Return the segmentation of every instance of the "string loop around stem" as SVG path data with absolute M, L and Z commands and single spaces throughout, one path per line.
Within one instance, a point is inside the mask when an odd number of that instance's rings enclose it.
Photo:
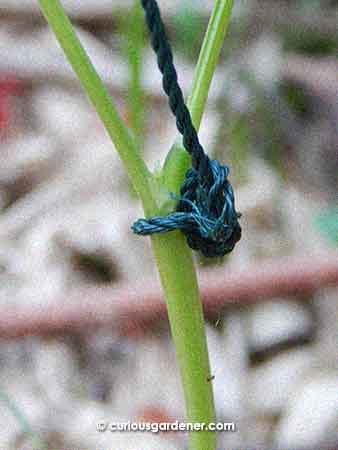
M 163 233 L 175 230 L 179 230 L 186 235 L 188 244 L 192 249 L 201 251 L 206 257 L 222 256 L 230 252 L 241 237 L 241 228 L 238 221 L 240 214 L 236 212 L 234 195 L 232 187 L 228 180 L 229 170 L 228 166 L 222 165 L 216 160 L 210 160 L 199 141 L 198 136 L 182 94 L 173 60 L 173 56 L 156 0 L 141 0 L 151 37 L 151 44 L 157 56 L 157 63 L 163 77 L 162 82 L 163 88 L 168 97 L 170 108 L 176 118 L 177 128 L 183 137 L 183 145 L 185 149 L 192 157 L 192 167 L 187 171 L 185 180 L 181 187 L 176 211 L 166 216 L 138 220 L 132 226 L 133 231 L 140 235 L 150 235 L 156 233 Z

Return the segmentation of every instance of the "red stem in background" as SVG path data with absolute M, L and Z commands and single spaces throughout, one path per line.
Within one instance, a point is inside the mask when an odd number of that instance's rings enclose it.
M 152 280 L 139 285 L 117 285 L 113 287 L 96 287 L 81 289 L 68 296 L 67 301 L 57 301 L 51 306 L 39 308 L 29 307 L 22 308 L 3 306 L 0 311 L 0 338 L 5 339 L 21 338 L 27 336 L 42 336 L 61 335 L 67 333 L 87 333 L 100 327 L 113 328 L 123 335 L 133 335 L 143 333 L 159 325 L 167 322 L 167 314 L 159 283 Z M 308 300 L 315 291 L 321 288 L 338 285 L 338 263 L 336 254 L 331 254 L 324 257 L 292 257 L 251 265 L 239 271 L 220 269 L 200 273 L 200 285 L 206 319 L 214 319 L 228 306 L 250 305 L 277 297 L 299 296 L 303 301 Z

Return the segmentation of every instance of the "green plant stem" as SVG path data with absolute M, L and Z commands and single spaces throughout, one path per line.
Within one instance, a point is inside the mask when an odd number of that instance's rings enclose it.
M 176 349 L 187 408 L 187 422 L 215 422 L 215 415 L 210 370 L 201 300 L 199 296 L 197 281 L 191 253 L 182 234 L 177 232 L 152 237 L 152 243 L 167 303 L 172 334 Z M 41 9 L 54 32 L 83 87 L 102 120 L 111 138 L 142 201 L 146 216 L 157 215 L 160 209 L 157 203 L 161 189 L 157 189 L 139 153 L 135 143 L 128 132 L 87 55 L 74 33 L 71 24 L 58 0 L 39 0 Z M 214 8 L 198 64 L 193 91 L 188 104 L 192 111 L 194 123 L 198 129 L 206 101 L 208 92 L 229 19 L 233 1 L 217 0 Z M 164 168 L 164 178 L 158 178 L 157 183 L 164 180 L 171 191 L 177 192 L 182 180 L 182 167 L 189 167 L 190 161 L 184 150 L 178 148 L 173 150 Z M 203 431 L 190 433 L 189 450 L 216 450 L 216 433 Z M 185 163 L 181 163 L 182 154 L 185 158 Z
M 154 236 L 152 240 L 153 248 L 157 263 L 168 309 L 168 313 L 172 336 L 175 346 L 184 392 L 187 409 L 187 421 L 194 423 L 206 423 L 215 422 L 215 412 L 210 374 L 210 368 L 201 300 L 199 294 L 198 285 L 191 251 L 187 246 L 185 237 L 179 231 L 160 236 Z M 216 450 L 216 436 L 215 432 L 199 431 L 189 433 L 189 450 Z
M 88 56 L 76 35 L 70 21 L 66 15 L 62 6 L 59 0 L 39 0 L 40 7 L 46 19 L 53 31 L 67 58 L 80 81 L 82 86 L 100 117 L 107 131 L 117 150 L 136 191 L 142 199 L 146 215 L 151 215 L 156 208 L 149 184 L 150 174 L 144 162 L 141 157 L 135 142 L 121 118 L 110 97 Z
M 210 374 L 210 367 L 207 348 L 203 315 L 198 289 L 195 271 L 190 251 L 183 236 L 177 232 L 153 238 L 153 247 L 157 262 L 165 295 L 173 339 L 175 344 L 187 406 L 187 417 L 190 422 L 215 422 L 215 412 Z M 192 92 L 188 104 L 194 125 L 198 129 L 200 125 L 213 75 L 219 56 L 229 22 L 233 4 L 233 0 L 216 0 L 198 61 Z M 178 193 L 186 172 L 191 164 L 190 157 L 182 147 L 181 143 L 176 142 L 166 160 L 162 174 L 162 179 L 167 189 L 171 192 Z M 216 446 L 216 433 L 204 432 L 192 432 L 190 436 L 189 449 L 194 450 L 214 450 Z
M 185 396 L 188 420 L 192 422 L 215 422 L 215 412 L 210 374 L 210 367 L 206 341 L 203 314 L 197 284 L 196 275 L 190 251 L 183 236 L 177 232 L 153 238 L 153 247 L 161 277 L 161 281 L 165 294 L 172 334 L 177 354 Z M 195 127 L 199 129 L 213 75 L 220 53 L 229 22 L 233 5 L 233 0 L 216 0 L 199 57 L 191 95 L 188 104 Z M 166 188 L 171 192 L 178 193 L 186 172 L 192 163 L 190 157 L 183 148 L 181 142 L 176 142 L 167 157 L 162 173 L 162 180 Z M 189 446 L 190 450 L 214 450 L 216 446 L 216 434 L 208 432 L 191 432 Z
M 219 57 L 224 41 L 225 36 L 229 25 L 233 4 L 233 0 L 216 0 L 211 17 L 209 21 L 206 33 L 198 60 L 191 94 L 188 100 L 187 105 L 191 114 L 193 122 L 197 130 L 199 129 L 202 117 L 205 107 L 213 75 L 217 65 Z
M 199 129 L 202 117 L 205 107 L 212 79 L 219 57 L 230 20 L 233 4 L 233 0 L 216 0 L 203 42 L 197 65 L 191 94 L 187 103 L 195 129 Z M 180 138 L 174 144 L 167 157 L 164 165 L 162 174 L 165 185 L 169 191 L 178 194 L 186 172 L 191 165 L 191 158 L 184 149 Z

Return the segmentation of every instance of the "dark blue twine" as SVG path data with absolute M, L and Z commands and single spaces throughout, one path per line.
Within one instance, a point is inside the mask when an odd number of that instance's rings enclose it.
M 168 95 L 170 108 L 176 118 L 176 125 L 183 138 L 183 145 L 192 158 L 192 167 L 187 171 L 185 180 L 181 187 L 176 211 L 164 217 L 153 217 L 149 219 L 139 219 L 133 224 L 132 229 L 138 235 L 150 235 L 156 233 L 164 233 L 175 230 L 179 230 L 186 235 L 188 244 L 192 249 L 201 251 L 206 257 L 222 256 L 230 252 L 241 237 L 241 228 L 238 221 L 240 214 L 236 212 L 233 190 L 228 180 L 229 169 L 226 165 L 222 165 L 216 160 L 210 160 L 200 144 L 196 130 L 193 125 L 189 111 L 185 104 L 182 92 L 178 82 L 171 49 L 160 14 L 158 6 L 155 0 L 141 0 L 142 5 L 145 12 L 146 20 L 151 36 L 151 44 L 157 56 L 158 66 L 163 76 L 162 83 L 164 91 Z

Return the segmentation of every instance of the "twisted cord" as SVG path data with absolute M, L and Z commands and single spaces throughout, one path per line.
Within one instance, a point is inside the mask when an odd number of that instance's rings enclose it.
M 176 119 L 177 128 L 183 137 L 183 146 L 192 158 L 192 168 L 187 171 L 185 180 L 180 188 L 180 196 L 175 212 L 165 217 L 155 217 L 148 219 L 140 219 L 133 224 L 132 228 L 135 233 L 141 235 L 150 235 L 156 233 L 163 233 L 175 230 L 180 230 L 186 235 L 188 244 L 193 250 L 199 250 L 206 256 L 222 256 L 231 251 L 241 236 L 241 228 L 238 222 L 240 214 L 236 212 L 233 190 L 227 178 L 229 174 L 229 169 L 226 165 L 222 165 L 216 160 L 210 160 L 200 143 L 188 109 L 185 103 L 181 89 L 178 82 L 171 49 L 160 14 L 158 6 L 155 0 L 141 0 L 150 34 L 152 47 L 156 53 L 158 66 L 162 74 L 162 82 L 163 88 L 169 99 L 169 106 Z

